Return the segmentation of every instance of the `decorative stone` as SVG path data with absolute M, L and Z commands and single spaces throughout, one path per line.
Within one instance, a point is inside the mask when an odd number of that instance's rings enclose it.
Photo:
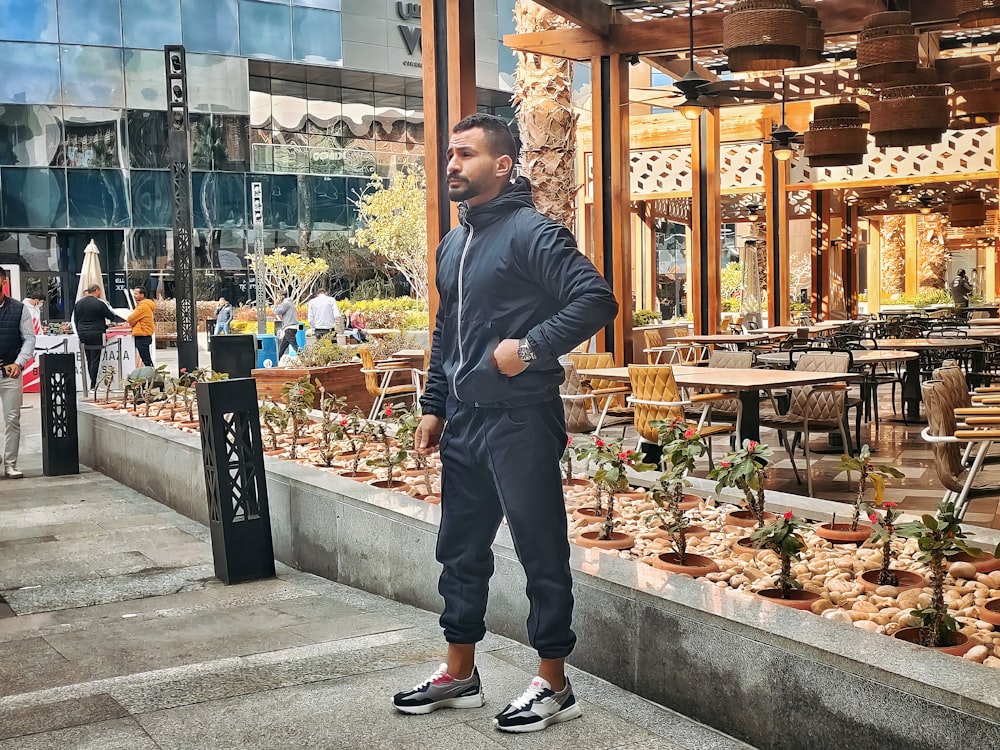
M 954 578 L 975 579 L 977 572 L 974 564 L 966 562 L 954 562 L 949 568 L 949 572 Z
M 840 609 L 828 609 L 821 614 L 821 616 L 834 622 L 851 623 L 852 621 L 850 614 Z
M 976 645 L 964 654 L 962 658 L 971 661 L 978 663 L 983 663 L 989 655 L 989 648 L 984 645 Z

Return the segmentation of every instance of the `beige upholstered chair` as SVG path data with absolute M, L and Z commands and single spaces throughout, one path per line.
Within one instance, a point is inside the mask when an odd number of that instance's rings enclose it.
M 630 391 L 628 385 L 610 380 L 594 378 L 588 380 L 589 393 L 592 397 L 591 402 L 595 410 L 600 412 L 595 432 L 599 434 L 608 416 L 632 418 L 631 408 L 625 404 L 624 398 Z M 600 369 L 611 368 L 615 366 L 613 354 L 607 352 L 593 353 L 570 352 L 568 356 L 576 370 Z

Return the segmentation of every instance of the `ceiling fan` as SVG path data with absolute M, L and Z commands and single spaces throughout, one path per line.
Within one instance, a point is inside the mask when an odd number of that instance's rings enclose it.
M 684 97 L 680 100 L 662 106 L 674 109 L 690 120 L 698 120 L 703 110 L 742 100 L 772 100 L 775 94 L 771 91 L 744 87 L 742 81 L 728 80 L 709 81 L 695 71 L 694 40 L 693 0 L 688 1 L 689 38 L 689 57 L 690 67 L 687 73 L 673 84 L 675 93 L 670 95 Z M 647 89 L 641 90 L 658 92 L 662 89 Z M 651 97 L 647 101 L 652 101 L 656 97 Z

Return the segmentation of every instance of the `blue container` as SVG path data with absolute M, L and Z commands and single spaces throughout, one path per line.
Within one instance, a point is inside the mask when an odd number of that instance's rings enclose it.
M 256 353 L 257 357 L 256 362 L 257 368 L 264 368 L 275 367 L 278 361 L 277 352 L 277 341 L 276 336 L 269 334 L 256 334 Z
M 301 350 L 306 344 L 306 324 L 303 322 L 299 322 L 296 334 L 296 344 L 295 346 L 296 350 Z

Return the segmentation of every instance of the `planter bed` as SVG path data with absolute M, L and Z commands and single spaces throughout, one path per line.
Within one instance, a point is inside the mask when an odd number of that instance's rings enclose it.
M 364 414 L 368 414 L 374 400 L 366 389 L 364 375 L 358 362 L 321 367 L 303 368 L 286 368 L 278 367 L 251 370 L 251 375 L 256 381 L 259 396 L 267 395 L 276 400 L 281 400 L 281 388 L 285 383 L 308 376 L 314 384 L 318 380 L 328 393 L 346 397 L 348 401 L 348 408 L 358 407 Z M 313 407 L 319 408 L 318 393 Z
M 581 640 L 570 660 L 579 667 L 751 743 L 771 748 L 914 747 L 959 748 L 1000 746 L 1000 697 L 995 670 L 803 612 L 765 602 L 729 589 L 751 562 L 740 559 L 741 573 L 722 562 L 719 580 L 694 580 L 660 571 L 628 554 L 574 548 L 571 559 L 577 605 L 574 626 Z M 274 550 L 278 559 L 295 567 L 433 611 L 440 610 L 434 549 L 439 509 L 433 505 L 289 461 L 266 458 Z M 208 520 L 199 437 L 143 419 L 81 403 L 80 408 L 81 461 L 205 524 Z M 505 526 L 501 528 L 494 546 L 497 573 L 492 580 L 488 626 L 495 632 L 525 641 L 524 579 Z M 844 505 L 769 492 L 769 510 L 793 509 L 800 515 L 822 522 L 844 512 Z M 731 535 L 722 527 L 691 541 L 692 551 L 726 545 Z M 976 529 L 975 544 L 996 545 L 996 532 Z M 619 505 L 624 521 L 642 513 L 641 507 Z M 713 484 L 696 478 L 693 489 L 708 497 Z M 721 508 L 708 508 L 698 522 L 711 527 L 711 513 L 721 514 Z M 633 552 L 653 554 L 653 538 Z M 749 555 L 760 569 L 765 552 Z

